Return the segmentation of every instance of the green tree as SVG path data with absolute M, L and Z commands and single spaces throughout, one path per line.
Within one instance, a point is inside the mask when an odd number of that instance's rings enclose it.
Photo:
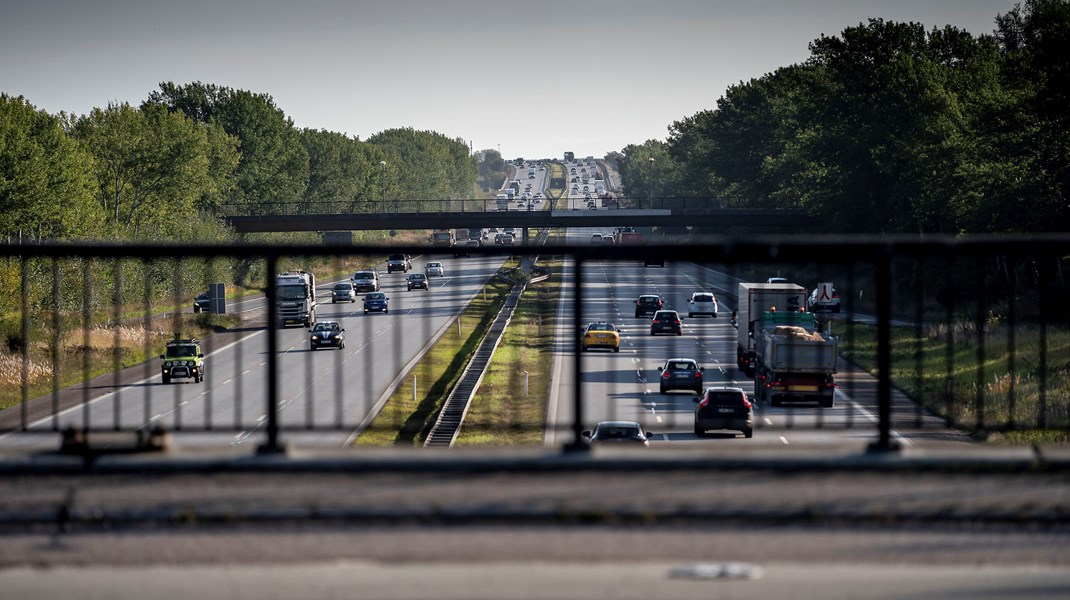
M 93 197 L 92 157 L 65 133 L 60 119 L 36 109 L 24 98 L 0 94 L 0 213 L 5 217 L 0 224 L 0 235 L 13 238 L 64 239 L 100 236 L 103 217 Z

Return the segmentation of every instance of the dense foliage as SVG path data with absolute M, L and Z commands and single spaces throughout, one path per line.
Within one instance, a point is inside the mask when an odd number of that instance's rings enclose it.
M 1070 44 L 1070 0 L 1029 0 L 995 19 L 995 34 L 975 36 L 951 26 L 927 30 L 920 24 L 873 20 L 811 42 L 809 60 L 730 87 L 714 109 L 702 111 L 671 124 L 668 140 L 630 145 L 614 156 L 630 196 L 711 196 L 726 206 L 766 208 L 801 208 L 820 218 L 829 231 L 905 233 L 948 232 L 1066 231 L 1070 225 Z

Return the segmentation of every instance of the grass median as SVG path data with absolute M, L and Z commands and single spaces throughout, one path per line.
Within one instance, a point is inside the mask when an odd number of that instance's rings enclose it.
M 550 260 L 540 260 L 539 265 L 550 269 L 551 279 L 529 285 L 519 302 L 501 343 L 496 350 L 482 382 L 471 404 L 456 442 L 458 446 L 492 445 L 497 446 L 537 445 L 542 443 L 552 364 L 552 349 L 555 319 L 560 293 L 561 259 L 556 257 Z
M 378 415 L 356 440 L 355 445 L 382 446 L 421 446 L 434 425 L 440 410 L 502 306 L 512 286 L 494 278 L 484 289 L 485 293 L 476 295 L 459 317 L 460 334 L 455 321 L 450 328 L 406 375 Z M 412 380 L 415 375 L 417 384 L 415 400 L 412 389 Z
M 1037 443 L 1067 443 L 1070 424 L 1070 331 L 1051 328 L 1046 339 L 1047 368 L 1042 371 L 1039 358 L 1041 345 L 1039 329 L 1031 324 L 1015 327 L 1013 341 L 1005 323 L 987 323 L 984 334 L 984 362 L 978 360 L 978 333 L 973 322 L 924 327 L 920 338 L 912 327 L 893 327 L 891 345 L 891 383 L 933 413 L 951 421 L 956 426 L 973 432 L 975 438 L 986 441 L 1028 444 Z M 877 339 L 875 326 L 862 324 L 838 325 L 844 356 L 872 374 L 876 374 Z M 1014 349 L 1013 376 L 1011 372 L 1011 352 L 1012 340 Z

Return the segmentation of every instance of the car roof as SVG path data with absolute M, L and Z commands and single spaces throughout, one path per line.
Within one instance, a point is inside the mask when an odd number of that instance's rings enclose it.
M 687 362 L 691 363 L 698 364 L 696 360 L 691 358 L 686 358 L 678 357 L 676 358 L 670 358 L 666 360 L 666 363 L 681 362 Z
M 627 427 L 636 427 L 641 428 L 641 424 L 636 421 L 601 421 L 595 427 L 618 427 L 622 428 Z

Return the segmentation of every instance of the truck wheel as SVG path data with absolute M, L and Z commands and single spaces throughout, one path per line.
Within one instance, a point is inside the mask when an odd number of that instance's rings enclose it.
M 696 437 L 701 437 L 699 438 L 705 437 L 705 430 L 696 425 L 694 428 L 694 433 Z
M 747 438 L 752 438 L 753 436 L 753 431 L 752 427 L 747 429 L 743 430 L 744 437 Z
M 834 397 L 824 398 L 820 400 L 820 406 L 823 408 L 830 408 L 834 407 Z

